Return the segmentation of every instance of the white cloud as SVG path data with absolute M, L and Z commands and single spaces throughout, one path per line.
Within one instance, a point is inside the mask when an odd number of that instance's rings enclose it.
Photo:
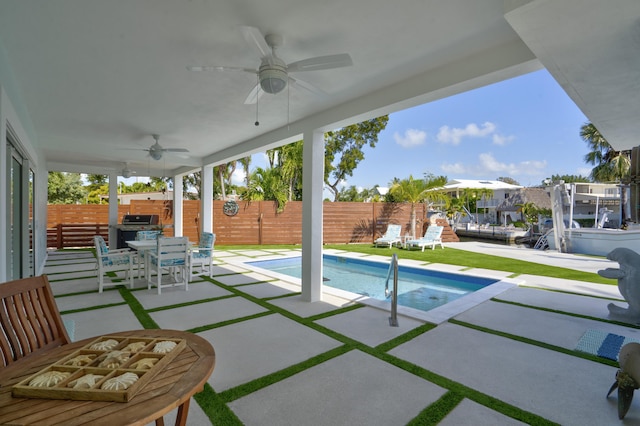
M 493 143 L 493 144 L 502 146 L 514 140 L 515 140 L 515 136 L 512 135 L 506 136 L 496 133 L 492 135 Z
M 437 137 L 437 141 L 444 143 L 450 143 L 454 145 L 459 145 L 463 137 L 472 137 L 476 138 L 480 137 L 484 137 L 495 132 L 496 127 L 494 123 L 486 122 L 479 127 L 476 123 L 471 123 L 463 128 L 451 128 L 447 125 L 440 127 Z
M 462 174 L 467 173 L 467 169 L 461 163 L 449 164 L 445 163 L 441 165 L 441 170 L 449 174 Z
M 507 163 L 498 161 L 491 153 L 483 153 L 478 156 L 478 162 L 473 165 L 465 165 L 461 163 L 457 163 L 451 164 L 445 163 L 441 165 L 441 170 L 448 174 L 466 174 L 484 177 L 497 175 L 508 176 L 528 176 L 526 175 L 536 176 L 542 173 L 547 165 L 547 161 L 524 161 L 517 163 Z
M 405 148 L 410 148 L 421 145 L 425 143 L 427 137 L 427 133 L 423 131 L 415 129 L 409 129 L 405 131 L 403 136 L 396 132 L 395 132 L 393 136 L 396 143 L 401 146 Z

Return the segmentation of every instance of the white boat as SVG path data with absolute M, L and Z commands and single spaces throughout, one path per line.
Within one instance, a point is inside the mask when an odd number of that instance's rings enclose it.
M 564 234 L 567 252 L 572 253 L 605 256 L 614 249 L 620 247 L 628 248 L 640 254 L 640 229 L 627 230 L 604 228 L 580 228 L 578 229 L 565 229 Z M 547 236 L 549 249 L 558 250 L 555 241 L 556 240 L 552 230 Z

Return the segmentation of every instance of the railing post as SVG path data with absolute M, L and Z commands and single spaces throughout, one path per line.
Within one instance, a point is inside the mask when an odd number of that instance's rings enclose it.
M 57 249 L 63 249 L 62 230 L 62 225 L 60 222 L 58 225 L 57 223 L 56 241 L 56 245 Z
M 398 283 L 398 261 L 397 254 L 393 253 L 392 258 L 387 277 L 385 285 L 385 295 L 387 298 L 391 297 L 391 315 L 389 318 L 389 325 L 394 327 L 398 327 L 399 325 L 397 318 L 397 305 Z M 393 290 L 389 291 L 388 285 L 389 279 L 393 272 Z

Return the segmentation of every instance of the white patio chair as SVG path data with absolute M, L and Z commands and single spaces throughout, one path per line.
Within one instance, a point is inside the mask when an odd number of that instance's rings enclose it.
M 190 252 L 189 269 L 189 275 L 192 280 L 194 276 L 193 270 L 196 265 L 200 267 L 201 274 L 205 274 L 205 266 L 210 278 L 212 277 L 213 265 L 213 252 L 216 236 L 216 235 L 210 232 L 202 232 L 200 238 L 198 247 L 191 248 Z
M 151 289 L 153 272 L 156 272 L 156 283 L 158 294 L 161 294 L 162 287 L 179 286 L 184 285 L 187 292 L 188 290 L 189 277 L 188 274 L 188 248 L 189 243 L 187 237 L 159 237 L 157 241 L 157 249 L 147 252 L 149 269 L 147 273 L 148 289 Z M 162 284 L 162 277 L 165 270 L 170 275 L 174 281 L 167 284 Z M 181 281 L 177 280 L 179 275 Z
M 108 272 L 125 271 L 125 277 L 129 279 L 130 288 L 133 288 L 133 266 L 136 253 L 128 249 L 124 249 L 110 250 L 107 246 L 102 236 L 96 235 L 94 241 L 96 252 L 98 275 L 99 293 L 103 293 L 104 281 L 104 275 Z M 118 285 L 121 283 L 108 283 L 106 285 Z
M 137 231 L 136 236 L 136 241 L 156 240 L 160 234 L 160 230 L 146 230 L 144 231 Z M 145 250 L 139 250 L 137 254 L 138 256 L 138 278 L 142 277 L 141 276 L 141 268 L 145 261 Z
M 391 248 L 393 244 L 402 244 L 401 231 L 402 230 L 401 225 L 395 224 L 389 224 L 385 233 L 382 237 L 376 239 L 374 243 L 376 247 L 379 245 L 388 245 L 389 248 Z
M 444 227 L 442 226 L 430 225 L 422 238 L 406 241 L 406 247 L 409 251 L 413 247 L 420 247 L 423 252 L 426 246 L 431 246 L 432 250 L 435 249 L 435 244 L 440 244 L 441 248 L 444 248 L 441 237 Z

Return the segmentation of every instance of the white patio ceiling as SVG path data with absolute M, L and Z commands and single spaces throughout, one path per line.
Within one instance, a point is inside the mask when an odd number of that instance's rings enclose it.
M 518 75 L 545 66 L 615 148 L 624 149 L 637 145 L 640 73 L 640 3 L 636 0 L 577 0 L 549 1 L 503 0 L 327 0 L 320 2 L 292 0 L 0 0 L 0 80 L 19 112 L 31 119 L 23 124 L 35 143 L 42 148 L 50 169 L 96 173 L 122 169 L 125 162 L 140 174 L 157 174 L 188 171 L 204 164 L 216 164 L 296 139 L 304 129 L 334 127 L 413 106 Z M 242 104 L 257 77 L 243 72 L 189 72 L 187 65 L 259 67 L 258 53 L 245 42 L 238 27 L 243 25 L 254 26 L 266 33 L 278 33 L 285 38 L 278 55 L 287 63 L 310 57 L 346 52 L 353 58 L 353 67 L 295 74 L 327 93 L 318 97 L 298 88 L 260 98 L 258 114 L 260 126 L 255 126 L 256 106 Z M 152 133 L 159 133 L 162 146 L 189 149 L 189 159 L 167 153 L 161 161 L 150 160 L 144 149 L 152 146 Z

